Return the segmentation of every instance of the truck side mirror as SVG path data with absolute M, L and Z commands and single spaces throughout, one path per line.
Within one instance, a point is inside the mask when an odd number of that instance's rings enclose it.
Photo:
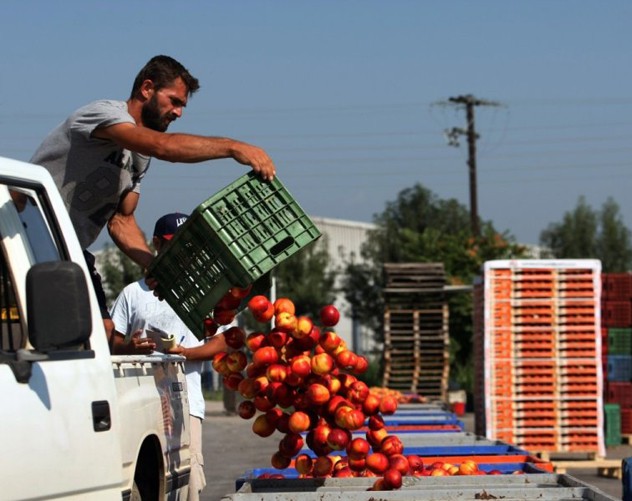
M 26 289 L 29 341 L 36 350 L 41 353 L 67 349 L 78 349 L 86 343 L 92 331 L 91 312 L 88 289 L 84 273 L 78 264 L 68 261 L 37 263 L 28 270 L 26 280 Z

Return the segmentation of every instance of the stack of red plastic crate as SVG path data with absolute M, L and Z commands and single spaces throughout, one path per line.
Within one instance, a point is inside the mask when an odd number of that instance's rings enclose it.
M 475 405 L 477 433 L 513 444 L 535 452 L 583 452 L 605 455 L 603 428 L 603 390 L 600 325 L 600 297 L 601 265 L 598 260 L 509 260 L 485 262 L 482 276 L 475 288 Z
M 602 278 L 602 335 L 605 388 L 604 401 L 609 404 L 618 404 L 620 408 L 620 432 L 624 435 L 632 435 L 632 273 L 603 273 Z

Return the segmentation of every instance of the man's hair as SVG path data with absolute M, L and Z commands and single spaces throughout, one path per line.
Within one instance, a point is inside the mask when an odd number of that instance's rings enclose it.
M 187 88 L 189 97 L 199 89 L 199 83 L 197 78 L 193 77 L 183 65 L 171 57 L 163 55 L 159 55 L 151 58 L 138 74 L 135 79 L 130 97 L 134 98 L 145 80 L 152 80 L 157 91 L 171 84 L 179 77 L 183 80 Z

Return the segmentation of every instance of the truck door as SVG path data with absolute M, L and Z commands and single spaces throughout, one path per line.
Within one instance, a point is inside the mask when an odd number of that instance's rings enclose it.
M 76 263 L 78 245 L 72 229 L 60 225 L 59 211 L 64 209 L 57 191 L 44 175 L 39 182 L 29 175 L 28 165 L 18 171 L 14 167 L 8 174 L 0 158 L 0 426 L 2 437 L 2 452 L 0 456 L 0 483 L 3 499 L 57 498 L 70 499 L 121 499 L 122 462 L 119 441 L 115 435 L 121 427 L 116 421 L 116 397 L 107 342 L 92 290 L 88 289 L 92 331 L 88 341 L 61 351 L 44 354 L 34 351 L 29 341 L 26 305 L 26 273 L 37 263 L 71 260 L 69 249 L 73 249 Z M 70 221 L 65 213 L 61 219 L 63 225 Z M 50 314 L 64 316 L 65 312 L 61 309 Z M 85 263 L 79 263 L 83 270 L 82 277 L 86 278 Z

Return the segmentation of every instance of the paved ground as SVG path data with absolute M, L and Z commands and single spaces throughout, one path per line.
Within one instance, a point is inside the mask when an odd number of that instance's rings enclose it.
M 207 407 L 206 418 L 203 425 L 203 448 L 207 485 L 201 496 L 202 501 L 219 501 L 226 493 L 235 493 L 235 480 L 245 472 L 250 469 L 269 467 L 271 455 L 276 451 L 280 434 L 264 439 L 254 434 L 251 429 L 252 421 L 243 419 L 236 415 L 227 415 L 224 411 L 223 402 L 207 401 Z
M 219 501 L 226 493 L 235 493 L 235 480 L 248 470 L 258 468 L 269 468 L 270 457 L 276 450 L 280 434 L 265 439 L 257 436 L 251 430 L 252 421 L 246 421 L 235 415 L 228 415 L 224 410 L 223 402 L 207 401 L 207 412 L 203 430 L 205 467 L 208 485 L 202 496 L 202 501 Z M 615 497 L 621 499 L 622 495 L 622 485 L 620 480 L 598 477 L 595 469 L 582 469 L 578 470 L 569 470 L 568 474 L 575 476 L 582 481 Z M 607 457 L 619 459 L 632 456 L 632 446 L 608 447 Z M 473 431 L 473 416 L 468 414 L 463 419 L 467 431 Z

